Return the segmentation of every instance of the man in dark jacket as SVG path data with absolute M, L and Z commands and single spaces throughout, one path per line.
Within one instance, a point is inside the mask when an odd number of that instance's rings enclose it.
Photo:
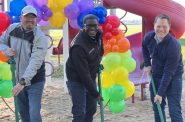
M 98 28 L 98 20 L 96 16 L 91 14 L 85 16 L 83 22 L 84 26 L 83 28 L 74 39 L 72 43 L 73 43 L 70 49 L 69 53 L 69 57 L 66 64 L 66 73 L 68 81 L 67 82 L 67 86 L 72 99 L 72 105 L 73 103 L 72 110 L 73 118 L 73 122 L 92 122 L 94 113 L 96 112 L 97 100 L 97 99 L 101 99 L 101 97 L 96 87 L 96 82 L 95 82 L 99 64 L 100 64 L 103 53 L 102 33 Z
M 157 92 L 157 93 L 154 97 L 153 89 L 150 83 L 150 87 L 151 101 L 153 105 L 153 107 L 155 118 L 155 122 L 160 122 L 159 114 L 155 102 L 158 101 L 160 102 L 164 118 L 166 119 L 164 110 L 166 103 L 165 99 L 167 98 L 168 102 L 170 116 L 172 122 L 183 122 L 183 120 L 181 110 L 181 103 L 182 87 L 182 83 L 183 65 L 182 60 L 181 47 L 179 43 L 169 32 L 171 24 L 170 19 L 167 15 L 163 14 L 156 16 L 156 18 L 154 24 L 154 28 L 155 32 L 149 32 L 145 37 L 143 41 L 142 45 L 144 60 L 145 67 L 144 70 L 151 75 L 152 72 L 152 74 Z

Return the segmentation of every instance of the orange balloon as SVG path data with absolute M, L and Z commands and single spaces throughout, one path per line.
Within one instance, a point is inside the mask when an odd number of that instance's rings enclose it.
M 120 38 L 122 39 L 118 40 L 119 52 L 122 53 L 128 51 L 130 48 L 130 43 L 128 39 L 126 38 Z
M 115 45 L 117 41 L 116 39 L 112 38 L 107 42 L 112 46 Z
M 113 45 L 112 48 L 112 52 L 119 52 L 119 46 L 117 45 Z
M 2 52 L 1 50 L 0 52 L 0 61 L 5 62 L 9 61 L 8 60 L 8 59 Z
M 111 51 L 111 45 L 109 44 L 105 44 L 104 47 L 104 51 L 109 52 Z

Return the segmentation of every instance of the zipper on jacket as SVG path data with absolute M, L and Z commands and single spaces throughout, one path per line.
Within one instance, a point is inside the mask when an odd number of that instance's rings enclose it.
M 17 71 L 18 75 L 18 82 L 20 80 L 19 75 L 19 69 L 20 59 L 22 47 L 22 41 L 21 39 L 21 44 L 19 54 L 18 67 L 18 73 Z M 24 39 L 24 31 L 23 34 L 22 39 Z

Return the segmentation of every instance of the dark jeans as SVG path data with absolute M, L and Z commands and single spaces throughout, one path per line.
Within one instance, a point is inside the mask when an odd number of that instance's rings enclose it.
M 166 103 L 166 100 L 165 100 L 167 97 L 168 103 L 169 111 L 171 119 L 171 122 L 183 122 L 183 120 L 181 110 L 181 104 L 182 88 L 182 76 L 177 76 L 179 77 L 174 77 L 171 81 L 167 90 L 165 96 L 163 96 L 163 99 L 161 105 L 162 111 L 165 121 L 166 122 L 165 111 L 164 111 Z M 155 98 L 153 91 L 152 85 L 150 82 L 150 89 L 151 101 L 153 105 L 154 114 L 155 120 L 155 122 L 160 122 L 159 112 L 158 111 L 157 106 L 154 102 L 154 96 Z M 159 81 L 159 79 L 154 79 L 155 83 Z M 160 85 L 156 85 L 156 92 L 157 90 L 159 86 Z
M 41 100 L 44 86 L 45 82 L 46 81 L 40 81 L 42 82 L 38 82 L 33 84 L 29 86 L 27 86 L 19 93 L 17 97 L 18 107 L 22 122 L 42 122 L 40 111 L 41 109 Z
M 72 105 L 72 110 L 73 118 L 72 122 L 92 122 L 93 120 L 93 115 L 95 114 L 97 106 L 97 102 L 96 98 L 92 97 L 88 92 L 83 84 L 79 82 L 69 81 L 67 81 L 67 85 L 69 92 L 69 93 L 71 96 L 73 107 Z M 95 85 L 96 85 L 95 81 L 94 84 Z

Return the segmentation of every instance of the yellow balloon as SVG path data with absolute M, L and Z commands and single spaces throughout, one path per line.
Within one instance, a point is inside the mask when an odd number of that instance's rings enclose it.
M 111 88 L 115 83 L 110 76 L 110 73 L 108 72 L 103 71 L 101 75 L 101 84 L 103 88 Z
M 133 83 L 134 82 L 128 81 L 125 86 L 126 90 L 126 98 L 130 97 L 134 94 L 135 90 L 135 87 Z
M 114 80 L 116 84 L 120 84 L 119 83 L 124 81 L 127 80 L 128 80 L 128 71 L 123 67 L 119 67 L 121 68 L 117 68 L 111 72 L 111 77 L 113 80 L 113 82 Z
M 52 11 L 53 13 L 57 11 L 58 11 L 58 5 L 56 4 L 57 0 L 48 0 L 48 6 Z
M 68 5 L 74 1 L 72 0 L 57 0 L 57 3 L 55 3 L 59 6 L 61 7 L 59 8 L 64 8 Z
M 53 13 L 52 17 L 49 18 L 49 21 L 52 26 L 56 28 L 61 28 L 67 19 L 66 18 L 63 12 L 55 12 L 57 13 Z

